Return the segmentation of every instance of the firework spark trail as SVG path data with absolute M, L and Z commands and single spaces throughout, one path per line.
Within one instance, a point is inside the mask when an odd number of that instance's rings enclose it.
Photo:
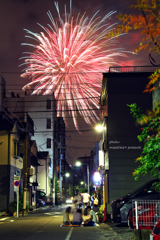
M 98 10 L 90 20 L 84 15 L 80 18 L 79 13 L 75 21 L 71 14 L 66 14 L 66 6 L 65 9 L 65 15 L 64 19 L 61 18 L 59 10 L 58 3 L 55 2 L 56 9 L 59 17 L 59 21 L 55 22 L 50 12 L 48 14 L 52 24 L 47 27 L 44 27 L 39 24 L 43 30 L 40 34 L 34 33 L 26 29 L 27 35 L 25 36 L 37 41 L 37 45 L 34 45 L 26 43 L 22 44 L 31 46 L 35 49 L 33 53 L 28 53 L 29 56 L 22 57 L 26 59 L 22 65 L 28 65 L 24 70 L 25 72 L 20 76 L 30 78 L 33 80 L 22 88 L 24 89 L 22 90 L 31 89 L 33 94 L 51 95 L 54 93 L 56 100 L 62 100 L 57 102 L 57 112 L 65 118 L 65 111 L 67 108 L 72 116 L 76 128 L 78 129 L 77 116 L 76 109 L 85 120 L 89 124 L 95 123 L 99 118 L 95 110 L 90 110 L 94 107 L 99 108 L 98 103 L 101 89 L 102 77 L 102 73 L 107 71 L 110 66 L 117 64 L 116 59 L 120 56 L 125 56 L 123 49 L 115 47 L 115 37 L 109 39 L 105 36 L 113 30 L 114 24 L 110 25 L 106 21 L 114 13 L 113 11 L 109 13 L 102 19 L 96 18 L 99 11 Z M 70 8 L 73 6 L 70 3 Z

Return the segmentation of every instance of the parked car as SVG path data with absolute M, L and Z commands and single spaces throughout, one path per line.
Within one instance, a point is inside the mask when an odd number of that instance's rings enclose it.
M 52 203 L 52 202 L 51 198 L 46 195 L 46 193 L 40 190 L 37 190 L 36 193 L 36 198 L 38 199 L 42 199 L 45 203 L 45 205 L 51 205 Z
M 137 212 L 138 228 L 141 229 L 152 229 L 154 225 L 155 215 L 155 210 L 156 204 L 152 202 L 150 203 L 148 202 L 142 205 L 137 207 Z M 135 208 L 131 210 L 128 219 L 128 226 L 133 229 L 136 229 L 136 208 Z
M 125 196 L 119 199 L 112 201 L 111 206 L 111 218 L 113 222 L 116 222 L 127 223 L 130 212 L 133 208 L 132 203 L 132 201 L 139 200 L 153 200 L 160 199 L 160 193 L 157 191 L 156 190 L 154 185 L 152 184 L 159 181 L 159 179 L 155 179 L 148 182 L 131 193 L 129 193 Z
M 69 203 L 69 205 L 73 204 L 73 198 L 72 197 L 68 197 L 67 196 L 66 201 L 67 206 Z
M 36 202 L 36 208 L 43 207 L 45 206 L 45 202 L 41 199 L 38 199 L 37 197 Z

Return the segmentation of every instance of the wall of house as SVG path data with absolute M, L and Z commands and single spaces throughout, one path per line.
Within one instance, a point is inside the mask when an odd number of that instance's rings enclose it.
M 108 78 L 108 123 L 107 127 L 108 135 L 109 165 L 109 197 L 110 203 L 114 200 L 122 197 L 130 192 L 131 192 L 144 183 L 150 180 L 152 178 L 149 176 L 141 177 L 138 182 L 134 180 L 133 174 L 134 170 L 140 164 L 134 161 L 139 156 L 142 151 L 143 145 L 138 141 L 137 136 L 141 131 L 140 130 L 141 126 L 136 126 L 135 120 L 130 113 L 130 108 L 125 104 L 137 103 L 138 106 L 144 109 L 152 108 L 152 101 L 151 94 L 143 94 L 142 92 L 148 80 L 147 77 L 142 75 L 140 77 L 137 73 L 136 77 L 132 72 L 132 76 L 130 75 L 127 77 Z
M 53 95 L 51 96 L 38 96 L 33 95 L 31 96 L 25 96 L 25 109 L 31 117 L 33 119 L 35 126 L 35 131 L 34 136 L 35 137 L 31 138 L 36 140 L 37 146 L 39 151 L 48 151 L 51 158 L 51 165 L 49 173 L 50 178 L 52 178 L 53 170 L 53 154 L 54 148 L 53 150 L 54 143 L 53 145 L 54 135 L 53 126 L 56 115 L 56 111 L 55 113 L 56 107 L 56 102 Z M 51 119 L 51 128 L 47 130 L 47 118 Z M 51 99 L 51 109 L 47 109 L 47 99 Z M 47 148 L 47 138 L 51 138 L 51 148 Z
M 50 180 L 48 174 L 49 174 L 48 170 L 47 161 L 42 159 L 40 160 L 42 165 L 40 166 L 38 166 L 37 180 L 39 185 L 38 187 L 37 185 L 37 190 L 41 190 L 45 192 L 48 196 L 50 193 Z
M 0 159 L 0 165 L 7 165 L 8 163 L 8 135 L 2 132 L 1 131 L 0 138 L 0 142 L 4 142 L 2 143 L 4 144 L 0 145 L 0 156 L 1 154 Z
M 11 202 L 15 200 L 16 200 L 16 193 L 17 189 L 14 185 L 14 174 L 16 170 L 19 170 L 21 173 L 21 178 L 22 178 L 22 174 L 21 170 L 23 166 L 23 160 L 22 158 L 18 159 L 14 158 L 13 155 L 13 142 L 14 140 L 18 140 L 18 135 L 16 134 L 10 134 L 10 136 L 9 139 L 8 139 L 8 134 L 2 135 L 4 134 L 0 135 L 0 142 L 3 142 L 3 145 L 0 145 L 0 155 L 1 153 L 0 162 L 0 210 L 6 209 L 7 207 L 7 203 L 8 201 Z M 22 180 L 21 181 L 20 190 L 20 195 L 22 191 Z M 8 140 L 9 140 L 10 138 L 10 149 L 8 149 Z M 16 127 L 14 128 L 13 129 L 13 133 L 17 131 Z M 8 157 L 8 153 L 9 155 L 9 160 Z

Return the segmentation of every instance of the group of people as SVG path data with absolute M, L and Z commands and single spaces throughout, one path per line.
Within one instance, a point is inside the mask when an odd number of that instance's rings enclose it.
M 81 208 L 82 204 L 83 206 L 83 214 L 85 209 L 85 208 L 90 205 L 94 212 L 98 212 L 99 210 L 99 199 L 97 194 L 95 191 L 94 194 L 91 196 L 89 195 L 87 190 L 85 190 L 85 193 L 83 193 L 76 195 L 74 199 L 75 206 L 76 210 L 77 208 Z
M 89 195 L 87 190 L 85 190 L 85 193 L 80 194 L 80 193 L 74 197 L 75 210 L 76 210 L 73 216 L 73 220 L 71 223 L 69 216 L 69 215 L 71 212 L 71 207 L 67 207 L 67 208 L 64 214 L 63 220 L 63 224 L 67 225 L 66 226 L 71 224 L 74 225 L 81 225 L 83 221 L 83 226 L 94 226 L 97 221 L 96 213 L 99 211 L 99 201 L 98 196 L 96 193 L 96 192 L 91 196 Z M 83 207 L 83 213 L 84 215 L 88 215 L 89 213 L 89 218 L 84 221 L 82 215 L 82 205 Z
M 89 215 L 89 218 L 85 220 L 83 219 L 82 215 L 82 211 L 79 207 L 73 215 L 73 221 L 70 220 L 71 207 L 67 207 L 66 211 L 64 212 L 63 219 L 63 224 L 66 226 L 68 226 L 72 224 L 73 225 L 80 226 L 83 222 L 83 226 L 94 226 L 97 221 L 97 218 L 95 213 L 91 208 L 91 206 L 87 206 L 87 211 Z

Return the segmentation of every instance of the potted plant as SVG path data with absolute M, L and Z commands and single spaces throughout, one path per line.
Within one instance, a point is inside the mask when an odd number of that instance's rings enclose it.
M 103 213 L 99 212 L 97 214 L 99 222 L 100 223 L 102 223 L 104 215 Z
M 29 211 L 33 211 L 33 207 L 31 205 L 29 208 Z
M 104 206 L 102 204 L 99 208 L 99 212 L 97 214 L 99 221 L 100 224 L 103 220 L 104 214 Z

